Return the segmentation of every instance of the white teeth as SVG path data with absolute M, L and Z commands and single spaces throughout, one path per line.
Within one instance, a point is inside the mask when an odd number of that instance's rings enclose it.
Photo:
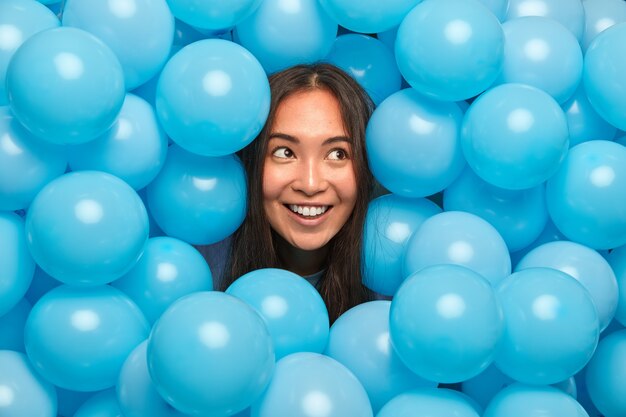
M 329 206 L 307 206 L 289 205 L 289 208 L 295 213 L 308 217 L 314 217 L 323 214 L 327 210 Z

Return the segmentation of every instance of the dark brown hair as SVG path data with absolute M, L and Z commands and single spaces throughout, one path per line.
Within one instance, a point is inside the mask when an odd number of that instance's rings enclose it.
M 367 300 L 368 294 L 362 283 L 361 255 L 364 221 L 373 186 L 373 178 L 368 166 L 365 145 L 365 134 L 366 126 L 373 109 L 372 101 L 367 94 L 353 78 L 337 67 L 323 63 L 307 65 L 298 65 L 270 75 L 271 101 L 270 111 L 265 126 L 255 140 L 240 152 L 240 157 L 245 168 L 248 182 L 248 198 L 247 215 L 242 225 L 234 234 L 228 263 L 220 286 L 223 291 L 237 278 L 251 271 L 262 268 L 282 268 L 282 263 L 277 253 L 275 238 L 266 216 L 263 205 L 263 188 L 262 181 L 265 155 L 267 151 L 268 135 L 272 127 L 278 105 L 287 97 L 298 92 L 321 89 L 331 92 L 338 101 L 347 134 L 353 139 L 352 156 L 357 186 L 357 200 L 353 212 L 343 227 L 330 242 L 325 272 L 318 285 L 318 289 L 327 307 L 331 323 L 348 309 Z

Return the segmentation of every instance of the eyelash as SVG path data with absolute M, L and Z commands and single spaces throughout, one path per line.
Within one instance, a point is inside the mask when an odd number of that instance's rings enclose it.
M 277 158 L 286 159 L 290 158 L 294 155 L 293 151 L 287 147 L 283 146 L 280 146 L 275 148 L 271 151 L 271 155 L 277 157 Z M 340 152 L 344 155 L 343 156 L 342 158 L 334 158 L 331 160 L 344 160 L 349 159 L 350 156 L 347 150 L 342 148 L 334 148 L 327 154 L 330 155 L 336 152 Z M 284 150 L 285 152 L 289 152 L 292 156 L 277 156 L 276 153 L 280 150 Z

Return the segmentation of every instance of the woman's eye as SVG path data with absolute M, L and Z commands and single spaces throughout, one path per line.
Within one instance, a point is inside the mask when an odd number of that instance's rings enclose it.
M 335 160 L 343 160 L 348 158 L 348 155 L 346 151 L 342 149 L 334 149 L 329 153 L 328 158 L 328 159 Z
M 292 158 L 293 156 L 293 152 L 288 148 L 284 147 L 280 147 L 273 150 L 272 154 L 274 157 L 281 158 Z

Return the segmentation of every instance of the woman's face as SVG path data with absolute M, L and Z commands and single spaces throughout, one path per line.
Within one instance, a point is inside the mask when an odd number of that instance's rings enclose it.
M 267 150 L 264 161 L 263 188 L 264 208 L 271 227 L 289 244 L 299 249 L 310 251 L 322 248 L 339 232 L 353 211 L 357 196 L 357 190 L 352 151 L 352 140 L 345 131 L 338 101 L 332 94 L 324 90 L 314 90 L 295 93 L 284 99 L 277 108 L 273 125 L 270 129 Z

